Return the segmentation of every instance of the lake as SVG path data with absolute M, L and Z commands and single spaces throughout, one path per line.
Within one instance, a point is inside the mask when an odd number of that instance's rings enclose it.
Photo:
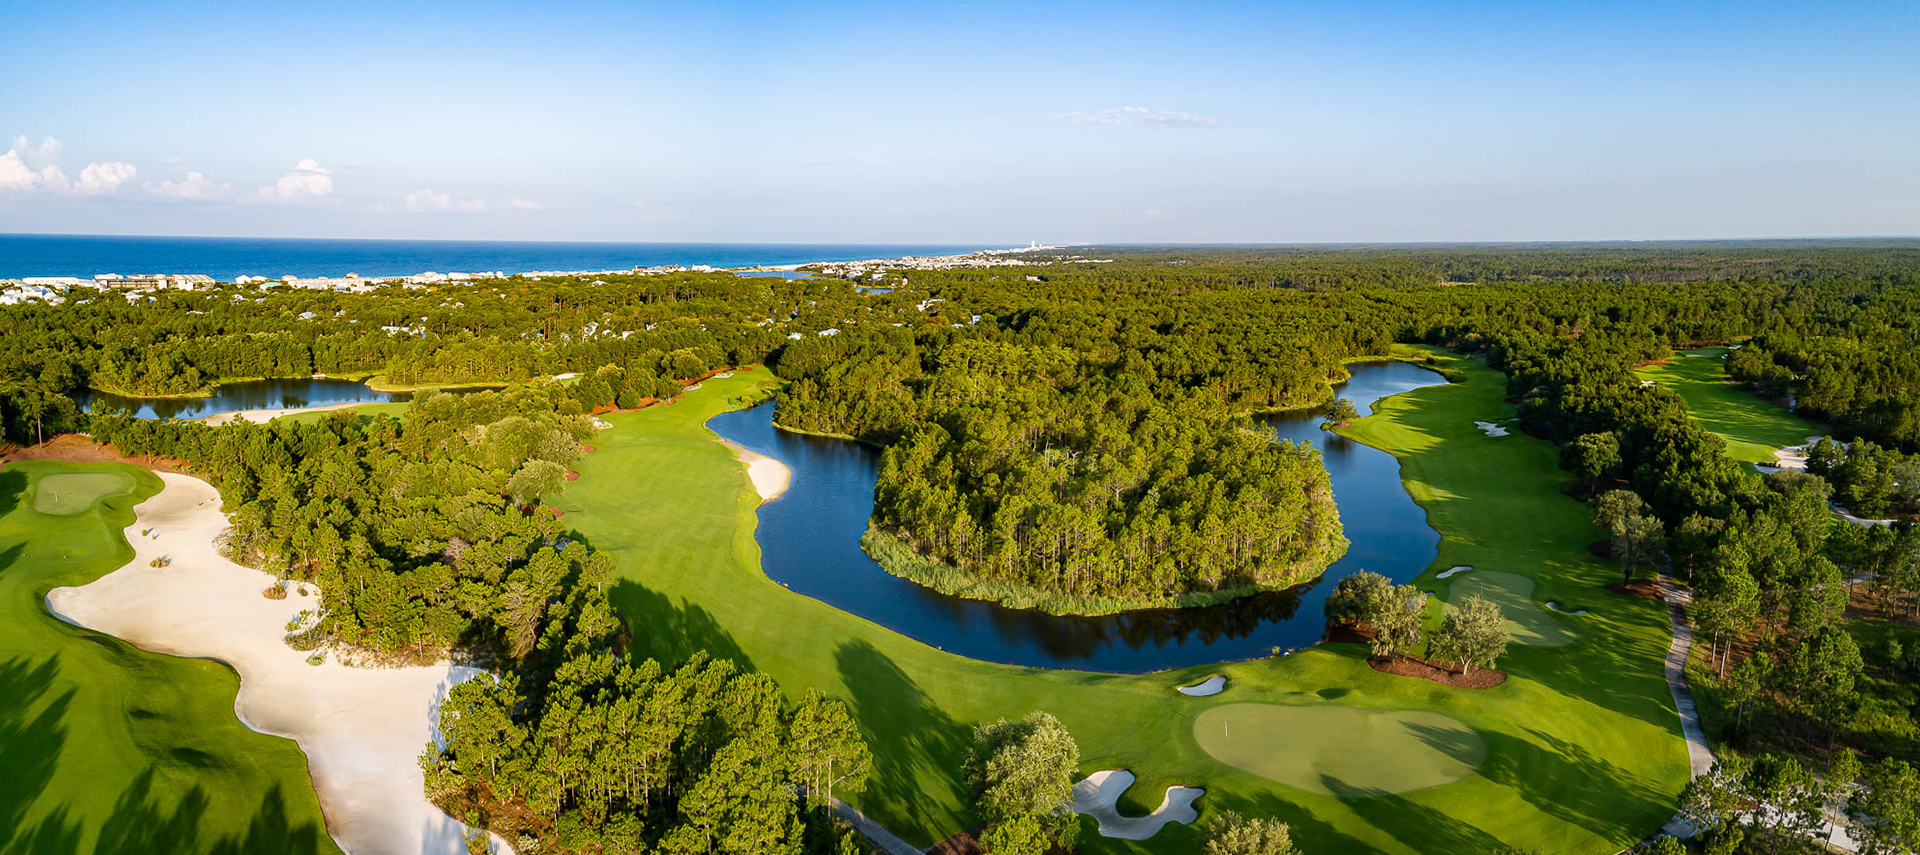
M 1324 600 L 1337 580 L 1365 568 L 1402 583 L 1424 571 L 1436 557 L 1439 537 L 1401 484 L 1398 462 L 1389 454 L 1319 430 L 1320 410 L 1294 411 L 1267 417 L 1279 437 L 1320 447 L 1351 548 L 1320 579 L 1291 589 L 1254 595 L 1221 605 L 1186 609 L 1150 609 L 1097 617 L 1059 616 L 944 595 L 886 573 L 858 545 L 871 513 L 879 451 L 858 443 L 791 433 L 772 427 L 773 403 L 714 416 L 707 425 L 724 438 L 784 462 L 793 472 L 787 493 L 759 509 L 758 536 L 766 575 L 794 590 L 928 644 L 975 659 L 1025 666 L 1136 673 L 1268 655 L 1272 648 L 1304 648 L 1321 640 Z M 1352 378 L 1337 392 L 1367 412 L 1378 399 L 1446 381 L 1437 373 L 1402 362 L 1352 364 Z
M 235 382 L 217 385 L 211 397 L 132 397 L 94 390 L 80 397 L 78 403 L 89 409 L 97 403 L 107 403 L 132 409 L 137 418 L 199 418 L 219 413 L 250 409 L 312 407 L 351 403 L 381 403 L 411 400 L 412 392 L 378 392 L 362 382 L 332 378 L 294 378 Z

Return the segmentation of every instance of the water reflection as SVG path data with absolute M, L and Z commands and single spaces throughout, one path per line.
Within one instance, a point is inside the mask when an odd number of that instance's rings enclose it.
M 97 404 L 104 403 L 131 410 L 137 418 L 199 418 L 219 413 L 241 410 L 313 407 L 353 403 L 405 402 L 411 399 L 412 392 L 378 392 L 362 382 L 332 378 L 295 378 L 236 382 L 217 385 L 211 397 L 132 397 L 94 390 L 78 399 L 79 405 L 90 409 Z
M 1322 451 L 1351 548 L 1321 579 L 1287 590 L 1260 594 L 1216 606 L 1188 609 L 1152 609 L 1098 617 L 1057 616 L 942 595 L 884 572 L 858 546 L 872 509 L 878 452 L 856 443 L 789 433 L 772 427 L 772 403 L 713 417 L 707 424 L 723 437 L 788 464 L 794 479 L 785 495 L 760 509 L 758 536 L 765 573 L 794 590 L 937 647 L 981 660 L 1037 667 L 1063 667 L 1116 672 L 1138 672 L 1266 655 L 1273 647 L 1300 648 L 1320 640 L 1324 600 L 1336 579 L 1365 568 L 1403 582 L 1425 569 L 1437 555 L 1438 536 L 1401 484 L 1397 461 L 1384 452 L 1321 432 L 1318 411 L 1290 412 L 1268 418 L 1281 438 L 1313 442 Z M 1366 411 L 1379 398 L 1446 381 L 1436 373 L 1400 362 L 1352 365 L 1353 379 L 1338 392 Z

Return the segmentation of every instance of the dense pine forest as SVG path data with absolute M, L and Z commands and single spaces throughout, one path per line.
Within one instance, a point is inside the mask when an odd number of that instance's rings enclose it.
M 930 584 L 956 579 L 1010 601 L 1072 611 L 1197 602 L 1311 580 L 1346 544 L 1317 449 L 1274 441 L 1257 414 L 1325 403 L 1351 360 L 1391 358 L 1394 343 L 1446 346 L 1503 371 L 1526 433 L 1557 443 L 1629 592 L 1665 569 L 1692 588 L 1702 651 L 1695 666 L 1710 724 L 1732 745 L 1768 762 L 1851 770 L 1889 792 L 1911 783 L 1920 743 L 1920 355 L 1920 244 L 1771 242 L 1617 246 L 1105 249 L 1091 262 L 885 273 L 790 280 L 711 274 L 485 281 L 345 294 L 224 286 L 196 293 L 75 293 L 66 305 L 0 307 L 0 417 L 13 443 L 82 430 L 124 452 L 188 460 L 220 488 L 234 524 L 225 546 L 235 559 L 322 589 L 326 612 L 297 641 L 347 646 L 370 658 L 408 660 L 456 654 L 502 675 L 455 690 L 446 724 L 457 748 L 424 756 L 434 797 L 458 816 L 565 851 L 825 851 L 854 844 L 818 810 L 834 787 L 858 787 L 865 752 L 835 701 L 785 699 L 770 682 L 721 662 L 633 662 L 602 589 L 609 568 L 548 507 L 595 432 L 594 412 L 651 405 L 713 371 L 762 363 L 786 381 L 776 400 L 780 426 L 862 440 L 883 448 L 868 546 L 889 569 Z M 218 428 L 79 409 L 86 389 L 190 395 L 224 379 L 374 375 L 389 386 L 510 383 L 502 392 L 418 395 L 401 418 L 350 415 Z M 1638 380 L 1632 369 L 1697 344 L 1741 344 L 1725 362 L 1726 381 L 1830 426 L 1806 470 L 1763 476 L 1734 460 L 1677 394 Z M 1833 502 L 1892 525 L 1852 526 L 1829 512 Z M 1752 770 L 1732 767 L 1715 780 L 1736 791 Z

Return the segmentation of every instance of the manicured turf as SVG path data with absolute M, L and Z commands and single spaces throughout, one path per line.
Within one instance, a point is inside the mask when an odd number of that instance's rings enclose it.
M 1678 353 L 1668 364 L 1644 366 L 1635 372 L 1643 379 L 1652 380 L 1682 396 L 1695 422 L 1726 440 L 1730 456 L 1740 462 L 1773 464 L 1775 449 L 1803 444 L 1809 436 L 1823 435 L 1826 429 L 1731 383 L 1725 372 L 1723 357 L 1729 350 L 1716 347 Z
M 33 485 L 33 509 L 41 514 L 56 515 L 70 515 L 89 509 L 99 500 L 107 496 L 127 491 L 133 487 L 133 480 L 120 472 L 78 472 L 49 474 L 37 479 Z
M 1155 675 L 1123 676 L 997 666 L 946 654 L 787 590 L 763 576 L 753 529 L 756 504 L 741 465 L 702 425 L 773 382 L 764 369 L 711 380 L 673 405 L 602 417 L 615 426 L 599 435 L 562 502 L 569 523 L 617 564 L 619 579 L 611 593 L 643 651 L 670 660 L 703 648 L 773 676 L 792 695 L 813 687 L 847 699 L 876 757 L 873 781 L 853 802 L 914 844 L 925 845 L 969 826 L 959 771 L 973 724 L 1044 708 L 1062 718 L 1082 747 L 1083 770 L 1130 769 L 1141 779 L 1128 793 L 1158 794 L 1171 785 L 1206 786 L 1197 826 L 1174 825 L 1139 844 L 1099 837 L 1087 821 L 1081 847 L 1088 852 L 1197 852 L 1207 815 L 1224 808 L 1286 820 L 1306 852 L 1485 853 L 1506 844 L 1558 853 L 1613 853 L 1669 819 L 1687 772 L 1683 743 L 1660 667 L 1670 637 L 1663 610 L 1650 600 L 1619 598 L 1600 590 L 1616 572 L 1584 550 L 1595 536 L 1582 505 L 1560 493 L 1569 483 L 1551 445 L 1520 435 L 1489 439 L 1472 424 L 1512 417 L 1501 376 L 1479 363 L 1463 363 L 1458 384 L 1422 389 L 1381 402 L 1378 412 L 1341 432 L 1401 456 L 1407 486 L 1445 537 L 1421 587 L 1449 597 L 1452 586 L 1431 574 L 1459 563 L 1534 580 L 1534 598 L 1585 604 L 1573 643 L 1557 647 L 1517 646 L 1501 665 L 1511 678 L 1491 690 L 1461 690 L 1371 670 L 1357 645 L 1325 645 L 1284 658 L 1199 666 Z M 1192 737 L 1197 716 L 1228 703 L 1273 703 L 1331 709 L 1426 710 L 1477 731 L 1487 752 L 1477 771 L 1458 782 L 1395 794 L 1334 796 L 1291 787 L 1215 760 Z M 1213 698 L 1188 698 L 1171 691 L 1215 673 L 1228 676 L 1230 691 Z M 1308 753 L 1319 733 L 1274 734 Z M 1142 815 L 1153 805 L 1127 804 L 1124 812 Z
M 370 417 L 380 414 L 385 414 L 400 419 L 409 407 L 408 402 L 391 402 L 389 403 L 369 403 L 329 410 L 322 410 L 294 413 L 282 416 L 271 421 L 286 421 L 298 423 L 314 423 L 339 413 L 350 413 L 363 417 Z
M 1479 734 L 1452 718 L 1428 711 L 1378 711 L 1347 707 L 1318 707 L 1241 703 L 1212 707 L 1195 719 L 1194 738 L 1207 753 L 1239 769 L 1313 793 L 1361 795 L 1398 793 L 1455 782 L 1474 772 L 1486 757 L 1486 745 Z
M 0 470 L 0 852 L 53 855 L 76 853 L 338 853 L 327 834 L 303 755 L 294 742 L 249 731 L 234 716 L 237 675 L 221 663 L 146 653 L 116 639 L 62 623 L 45 609 L 43 596 L 53 587 L 84 584 L 120 566 L 133 555 L 120 531 L 133 520 L 132 506 L 161 488 L 157 477 L 127 465 L 15 462 Z M 33 507 L 56 485 L 83 483 L 102 490 L 108 479 L 120 486 L 77 512 L 46 515 Z
M 1544 601 L 1536 602 L 1532 596 L 1535 586 L 1532 578 L 1512 573 L 1482 570 L 1475 570 L 1453 577 L 1449 602 L 1456 602 L 1470 595 L 1478 594 L 1501 608 L 1512 643 L 1536 646 L 1559 646 L 1573 643 L 1578 636 L 1566 617 L 1552 614 L 1544 609 Z

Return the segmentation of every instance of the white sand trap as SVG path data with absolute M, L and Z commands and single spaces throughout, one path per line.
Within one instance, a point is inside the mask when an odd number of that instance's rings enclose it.
M 224 412 L 205 417 L 204 423 L 210 426 L 221 426 L 242 419 L 257 424 L 264 424 L 279 417 L 297 413 L 320 412 L 359 406 L 367 402 L 348 402 L 336 404 L 311 407 L 281 408 L 267 408 Z
M 1124 770 L 1105 770 L 1095 772 L 1073 786 L 1073 811 L 1096 818 L 1099 833 L 1106 837 L 1133 840 L 1144 840 L 1153 837 L 1167 822 L 1192 823 L 1198 816 L 1191 804 L 1206 792 L 1200 788 L 1177 786 L 1168 788 L 1160 806 L 1146 817 L 1130 818 L 1118 814 L 1117 801 L 1120 795 L 1135 782 L 1135 775 Z
M 1213 675 L 1208 677 L 1200 683 L 1188 686 L 1178 687 L 1176 691 L 1189 696 L 1209 696 L 1216 695 L 1222 692 L 1226 684 L 1226 678 L 1222 675 Z
M 351 855 L 462 855 L 467 828 L 426 801 L 417 756 L 436 731 L 438 705 L 452 685 L 482 672 L 445 663 L 424 667 L 369 669 L 341 666 L 330 656 L 318 667 L 284 643 L 285 625 L 299 610 L 318 607 L 313 584 L 277 602 L 261 596 L 274 577 L 227 561 L 215 551 L 214 538 L 228 527 L 217 490 L 202 480 L 174 473 L 157 473 L 165 484 L 163 491 L 139 505 L 126 534 L 136 554 L 127 565 L 85 586 L 52 589 L 45 599 L 54 614 L 79 625 L 115 635 L 145 649 L 175 655 L 218 659 L 234 667 L 242 681 L 235 703 L 236 716 L 252 730 L 295 739 L 305 753 L 331 837 Z M 512 852 L 506 841 L 494 836 L 495 852 Z M 148 562 L 164 555 L 172 562 L 156 570 Z M 159 538 L 134 536 L 151 527 Z
M 782 495 L 790 485 L 791 475 L 790 469 L 783 463 L 775 459 L 749 450 L 723 438 L 722 443 L 735 451 L 738 457 L 747 467 L 749 478 L 764 504 Z
M 1480 421 L 1475 421 L 1475 426 L 1481 430 L 1489 437 L 1501 437 L 1509 435 L 1509 431 L 1504 427 L 1492 422 Z
M 1469 565 L 1459 565 L 1437 574 L 1437 579 L 1447 579 L 1455 575 L 1469 571 L 1473 568 Z
M 1544 608 L 1565 614 L 1578 615 L 1584 615 L 1588 613 L 1587 610 L 1581 609 L 1580 610 L 1566 611 L 1562 609 L 1556 601 L 1547 601 Z

